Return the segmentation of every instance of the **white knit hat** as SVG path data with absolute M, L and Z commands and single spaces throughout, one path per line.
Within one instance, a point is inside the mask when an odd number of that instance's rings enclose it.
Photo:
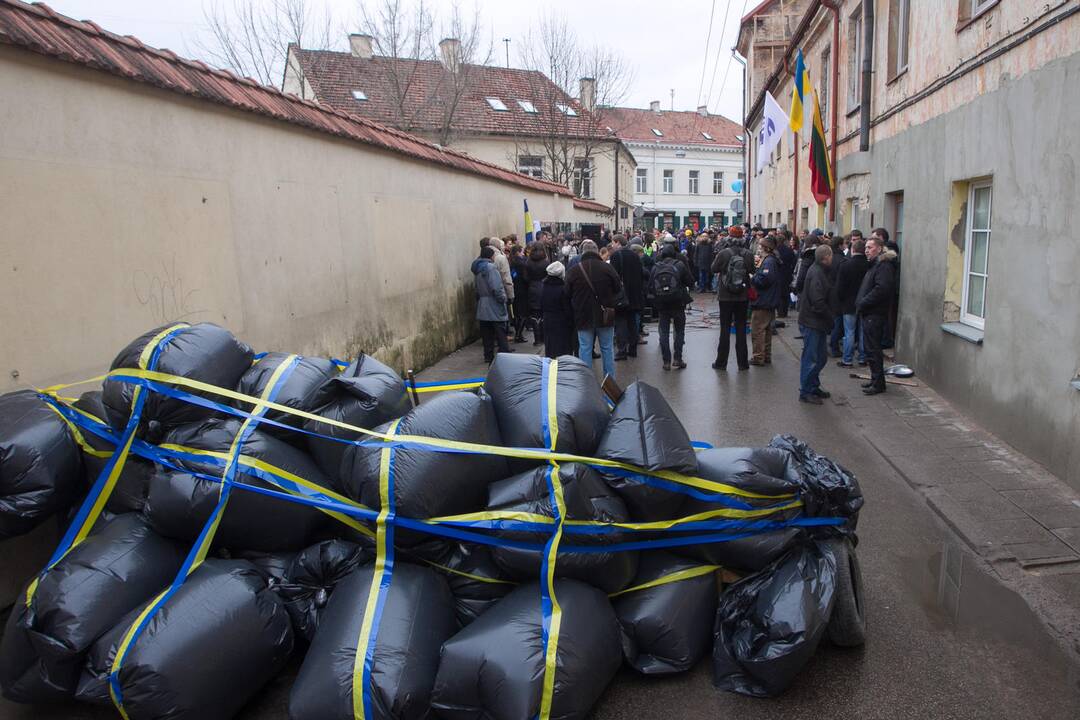
M 548 265 L 546 269 L 548 275 L 563 278 L 565 274 L 565 266 L 559 261 L 555 261 Z

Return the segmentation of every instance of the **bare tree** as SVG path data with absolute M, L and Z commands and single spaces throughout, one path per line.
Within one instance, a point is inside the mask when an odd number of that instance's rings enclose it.
M 203 7 L 204 18 L 209 30 L 208 36 L 197 36 L 193 42 L 195 50 L 213 65 L 229 69 L 240 75 L 252 78 L 265 85 L 280 86 L 290 44 L 322 50 L 331 47 L 335 24 L 333 15 L 322 0 L 209 0 Z

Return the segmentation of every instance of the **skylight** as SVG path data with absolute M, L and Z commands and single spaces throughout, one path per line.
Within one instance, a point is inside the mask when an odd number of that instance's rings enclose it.
M 564 104 L 556 103 L 557 109 L 564 114 L 570 117 L 576 117 L 577 114 L 573 107 Z
M 743 135 L 739 134 L 735 136 L 738 142 L 743 142 L 744 138 Z
M 517 103 L 521 108 L 524 112 L 534 114 L 538 113 L 537 109 L 531 101 L 525 100 L 517 100 Z
M 715 139 L 713 137 L 710 133 L 702 131 L 701 133 L 704 138 L 711 141 Z
M 654 128 L 652 128 L 652 132 L 655 136 L 659 137 L 663 137 L 663 133 L 658 129 Z
M 352 90 L 351 93 L 354 99 L 360 101 L 364 101 L 369 100 L 367 96 L 363 91 L 359 90 Z
M 485 99 L 491 108 L 497 111 L 508 111 L 507 107 L 499 98 L 495 97 L 486 97 Z

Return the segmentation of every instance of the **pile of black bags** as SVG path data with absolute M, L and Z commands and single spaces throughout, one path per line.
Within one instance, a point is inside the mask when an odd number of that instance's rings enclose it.
M 788 687 L 824 637 L 841 646 L 863 641 L 854 530 L 862 498 L 853 475 L 792 436 L 779 436 L 766 448 L 698 449 L 658 389 L 635 382 L 610 409 L 591 370 L 575 358 L 499 355 L 481 389 L 438 393 L 414 408 L 400 375 L 369 356 L 350 363 L 276 353 L 258 356 L 225 329 L 206 323 L 151 330 L 117 354 L 113 370 L 151 370 L 196 381 L 195 386 L 143 387 L 114 375 L 72 405 L 25 390 L 0 397 L 0 539 L 21 534 L 50 519 L 86 529 L 42 574 L 30 580 L 12 608 L 0 644 L 0 689 L 19 703 L 121 703 L 128 718 L 231 718 L 295 657 L 288 711 L 293 720 L 369 719 L 407 720 L 436 717 L 523 720 L 547 707 L 556 718 L 584 718 L 623 665 L 647 676 L 686 672 L 711 652 L 717 687 L 757 696 L 778 694 Z M 129 432 L 135 437 L 121 467 L 113 454 Z M 97 495 L 110 468 L 116 480 L 108 497 Z M 269 399 L 279 407 L 263 407 L 236 395 Z M 453 442 L 508 449 L 499 455 Z M 541 452 L 578 456 L 549 462 Z

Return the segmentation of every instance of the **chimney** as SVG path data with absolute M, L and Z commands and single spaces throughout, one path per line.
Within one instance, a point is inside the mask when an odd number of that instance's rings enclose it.
M 586 77 L 582 77 L 580 81 L 579 99 L 580 103 L 585 110 L 591 112 L 595 110 L 596 94 L 596 82 L 594 78 Z
M 650 101 L 650 110 L 655 113 L 660 114 L 660 101 Z
M 364 59 L 371 59 L 373 55 L 373 40 L 372 36 L 364 34 L 349 34 L 350 49 L 353 56 Z
M 702 117 L 708 117 L 709 113 L 708 112 L 707 105 L 702 105 L 697 107 L 697 113 Z
M 461 45 L 459 40 L 455 38 L 445 38 L 439 42 L 440 59 L 445 68 L 452 73 L 456 73 L 459 70 L 461 61 Z

